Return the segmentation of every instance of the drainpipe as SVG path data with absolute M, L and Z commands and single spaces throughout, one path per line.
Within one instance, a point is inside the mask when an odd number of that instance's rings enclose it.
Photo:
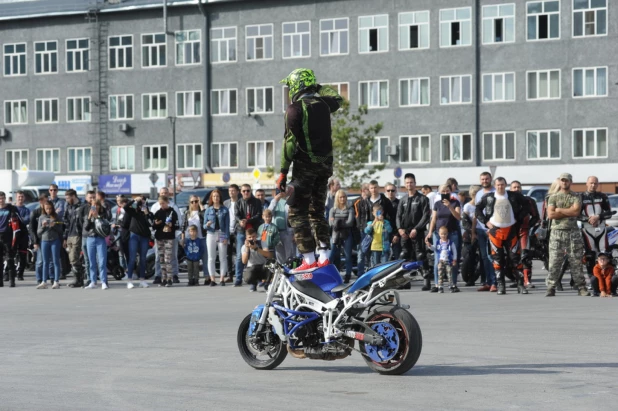
M 198 0 L 198 7 L 204 18 L 204 57 L 203 61 L 204 65 L 204 93 L 202 101 L 202 108 L 204 120 L 204 168 L 207 173 L 212 173 L 214 172 L 211 166 L 211 146 L 212 126 L 210 109 L 206 102 L 210 101 L 211 89 L 211 70 L 210 47 L 210 25 L 209 16 L 202 3 L 203 0 Z
M 167 8 L 167 0 L 163 0 L 163 24 L 164 30 L 163 30 L 166 35 L 168 34 L 168 27 Z
M 481 23 L 482 21 L 480 0 L 475 0 L 475 18 L 474 27 L 476 28 L 475 33 L 475 150 L 476 166 L 480 167 L 482 162 L 481 157 L 482 153 L 481 148 L 481 142 L 482 140 L 480 123 L 481 119 L 480 108 L 482 95 L 481 94 L 481 84 L 482 80 L 481 75 L 481 55 L 482 27 Z

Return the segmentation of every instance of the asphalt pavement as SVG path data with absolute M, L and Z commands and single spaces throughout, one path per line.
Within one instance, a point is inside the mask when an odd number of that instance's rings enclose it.
M 248 287 L 187 287 L 183 284 L 171 288 L 127 289 L 124 282 L 110 281 L 110 290 L 60 289 L 35 290 L 32 273 L 14 289 L 0 288 L 0 411 L 17 410 L 320 410 L 332 409 L 401 410 L 494 410 L 517 409 L 544 410 L 615 410 L 618 406 L 618 361 L 615 356 L 618 343 L 616 328 L 618 298 L 579 297 L 567 287 L 554 298 L 546 298 L 542 272 L 537 263 L 536 288 L 528 295 L 518 295 L 514 290 L 504 296 L 476 292 L 476 288 L 463 287 L 460 294 L 432 294 L 420 291 L 420 282 L 401 295 L 420 325 L 423 333 L 423 350 L 417 365 L 402 377 L 385 377 L 371 371 L 358 353 L 339 361 L 298 360 L 289 356 L 276 371 L 255 371 L 242 361 L 236 345 L 236 330 L 243 317 L 264 300 L 265 293 L 249 293 Z

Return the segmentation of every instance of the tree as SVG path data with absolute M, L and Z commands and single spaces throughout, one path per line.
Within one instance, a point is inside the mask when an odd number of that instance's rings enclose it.
M 332 132 L 334 163 L 334 176 L 338 178 L 346 185 L 352 188 L 360 188 L 361 183 L 369 181 L 375 173 L 384 169 L 385 164 L 378 164 L 372 165 L 367 168 L 363 168 L 367 161 L 375 143 L 375 137 L 382 129 L 384 125 L 380 122 L 366 127 L 364 117 L 369 112 L 366 106 L 360 106 L 355 114 L 350 111 L 349 102 L 345 101 L 340 110 L 332 115 Z

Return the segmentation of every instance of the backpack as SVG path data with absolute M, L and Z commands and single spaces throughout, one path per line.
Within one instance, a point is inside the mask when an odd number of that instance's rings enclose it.
M 371 245 L 373 241 L 373 236 L 369 234 L 367 234 L 363 239 L 361 243 L 361 250 L 363 254 L 367 254 L 370 251 Z

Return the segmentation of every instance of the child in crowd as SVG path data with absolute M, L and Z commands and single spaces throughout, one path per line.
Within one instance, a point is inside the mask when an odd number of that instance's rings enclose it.
M 175 211 L 170 205 L 168 196 L 160 196 L 158 200 L 160 208 L 154 215 L 154 222 L 152 226 L 155 231 L 155 237 L 158 255 L 161 266 L 162 280 L 160 286 L 171 287 L 173 283 L 172 276 L 172 261 L 175 232 L 178 228 L 178 216 Z
M 594 290 L 593 296 L 608 297 L 617 296 L 616 291 L 618 284 L 618 277 L 614 276 L 615 269 L 609 263 L 609 254 L 602 252 L 598 254 L 597 263 L 593 269 L 594 278 L 591 278 L 591 284 Z
M 202 240 L 198 238 L 198 231 L 197 226 L 191 225 L 188 230 L 190 238 L 185 241 L 184 249 L 187 260 L 188 276 L 188 286 L 199 286 L 199 279 L 200 259 L 202 258 L 204 250 L 204 244 Z M 211 281 L 211 286 L 215 286 L 217 282 Z
M 454 285 L 452 279 L 452 267 L 456 265 L 457 261 L 457 252 L 455 244 L 449 240 L 449 234 L 446 225 L 439 228 L 439 240 L 438 244 L 430 246 L 439 257 L 438 264 L 438 274 L 439 282 L 437 285 L 439 293 L 443 293 L 443 283 L 446 276 L 452 293 Z
M 263 248 L 272 252 L 274 252 L 276 247 L 280 242 L 279 230 L 276 225 L 272 223 L 273 217 L 273 213 L 271 209 L 266 209 L 261 213 L 265 223 L 260 225 L 257 231 L 257 236 Z M 266 290 L 270 281 L 270 276 L 267 276 L 264 280 L 259 282 L 258 287 L 264 287 Z
M 371 235 L 373 239 L 370 248 L 372 265 L 376 265 L 380 263 L 385 263 L 388 259 L 390 248 L 390 243 L 389 239 L 392 228 L 388 220 L 384 220 L 383 207 L 379 204 L 374 204 L 373 211 L 374 220 L 367 223 L 365 230 L 366 234 Z

